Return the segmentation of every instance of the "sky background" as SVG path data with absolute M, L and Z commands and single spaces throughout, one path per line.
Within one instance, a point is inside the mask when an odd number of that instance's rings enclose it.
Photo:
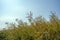
M 5 28 L 4 24 L 6 23 L 4 22 L 11 22 L 15 21 L 16 18 L 23 19 L 21 20 L 26 21 L 26 17 L 25 19 L 27 13 L 30 11 L 32 11 L 34 17 L 41 15 L 47 19 L 48 19 L 50 12 L 51 11 L 55 12 L 53 11 L 55 11 L 57 16 L 60 18 L 60 13 L 59 15 L 60 11 L 60 0 L 0 0 L 0 29 L 3 28 Z

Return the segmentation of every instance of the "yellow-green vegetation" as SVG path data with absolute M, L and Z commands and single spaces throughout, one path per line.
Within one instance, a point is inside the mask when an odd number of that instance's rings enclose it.
M 28 18 L 28 20 L 30 23 L 30 25 L 28 25 L 29 23 L 21 21 L 21 20 L 16 19 L 16 21 L 18 24 L 17 26 L 15 23 L 11 23 L 11 25 L 10 25 L 7 23 L 6 23 L 8 27 L 11 27 L 7 29 L 5 29 L 0 31 L 0 40 L 60 40 L 60 19 L 53 13 L 51 14 L 49 18 L 51 20 L 47 21 L 44 17 L 41 16 L 37 17 L 34 19 L 33 18 L 31 15 L 32 15 L 30 11 L 30 13 L 27 18 Z

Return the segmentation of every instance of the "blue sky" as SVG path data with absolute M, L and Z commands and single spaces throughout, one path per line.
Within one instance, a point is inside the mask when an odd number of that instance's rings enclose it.
M 0 26 L 1 24 L 0 28 L 4 28 L 3 23 L 4 25 L 4 22 L 8 21 L 9 22 L 10 21 L 11 22 L 15 20 L 17 18 L 21 19 L 25 21 L 26 21 L 25 16 L 26 18 L 26 14 L 30 11 L 34 12 L 33 13 L 34 18 L 35 17 L 41 15 L 45 17 L 47 20 L 48 18 L 51 10 L 52 11 L 54 12 L 54 10 L 59 18 L 60 18 L 59 14 L 60 12 L 60 0 L 0 0 Z

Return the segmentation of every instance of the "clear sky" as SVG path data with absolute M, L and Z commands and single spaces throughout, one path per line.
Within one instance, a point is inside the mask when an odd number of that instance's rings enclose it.
M 21 19 L 25 21 L 27 19 L 25 19 L 27 12 L 32 11 L 34 16 L 35 17 L 41 15 L 45 17 L 47 20 L 48 18 L 51 10 L 52 11 L 54 12 L 54 10 L 59 18 L 60 18 L 60 14 L 59 16 L 60 10 L 60 0 L 0 0 L 0 28 L 4 28 L 3 24 L 5 23 L 3 22 L 9 21 L 7 22 L 11 21 L 11 22 L 15 20 L 17 18 Z

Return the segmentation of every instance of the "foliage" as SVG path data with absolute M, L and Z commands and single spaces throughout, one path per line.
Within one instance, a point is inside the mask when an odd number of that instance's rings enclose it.
M 32 19 L 33 17 L 31 16 L 32 14 L 30 14 L 30 16 L 28 15 L 29 17 L 27 17 L 30 23 L 31 23 L 31 25 L 28 25 L 28 23 L 27 22 L 23 22 L 22 20 L 18 20 L 16 19 L 16 21 L 18 23 L 18 25 L 15 24 L 15 23 L 10 23 L 9 25 L 7 25 L 9 27 L 8 29 L 0 30 L 0 40 L 60 40 L 60 19 L 53 12 L 52 15 L 50 15 L 50 20 L 48 21 L 44 17 L 41 16 L 37 17 L 35 19 Z M 31 12 L 30 12 L 31 13 Z M 32 22 L 33 21 L 33 22 Z M 6 23 L 7 24 L 7 23 Z M 11 27 L 11 28 L 10 28 Z

